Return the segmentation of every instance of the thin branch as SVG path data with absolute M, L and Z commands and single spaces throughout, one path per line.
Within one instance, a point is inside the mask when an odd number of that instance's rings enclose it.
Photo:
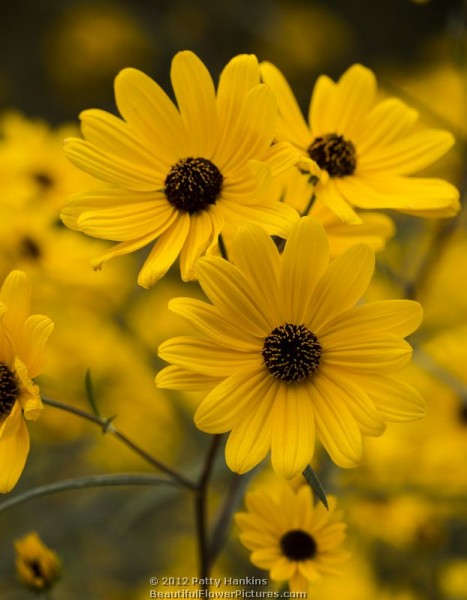
M 154 475 L 136 474 L 130 473 L 128 474 L 113 474 L 97 475 L 71 479 L 56 482 L 36 487 L 19 494 L 15 495 L 0 503 L 0 513 L 20 504 L 36 498 L 69 490 L 84 489 L 98 487 L 143 485 L 148 486 L 162 484 L 176 485 L 172 479 L 160 477 Z
M 221 434 L 213 435 L 211 445 L 206 456 L 205 462 L 198 481 L 196 494 L 194 500 L 196 527 L 199 555 L 199 573 L 202 580 L 206 582 L 209 575 L 209 568 L 210 564 L 209 559 L 207 532 L 207 491 L 215 460 L 223 438 Z M 209 586 L 205 583 L 202 588 L 207 591 Z
M 103 433 L 112 435 L 153 467 L 169 475 L 174 481 L 191 490 L 197 490 L 196 484 L 177 471 L 173 469 L 148 453 L 137 445 L 124 434 L 115 428 L 112 422 L 115 417 L 103 418 L 78 408 L 57 401 L 42 397 L 43 403 L 47 405 L 75 415 L 91 422 L 100 427 Z

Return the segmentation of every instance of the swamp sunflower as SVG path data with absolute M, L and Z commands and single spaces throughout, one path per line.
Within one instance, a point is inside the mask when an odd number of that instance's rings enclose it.
M 161 371 L 156 378 L 157 386 L 175 389 L 205 389 L 209 392 L 196 411 L 195 422 L 198 428 L 209 433 L 231 432 L 226 445 L 226 461 L 233 471 L 244 473 L 259 463 L 270 450 L 274 470 L 288 479 L 297 476 L 311 461 L 317 436 L 336 464 L 343 467 L 355 467 L 362 459 L 362 435 L 377 436 L 383 433 L 386 421 L 401 421 L 419 418 L 423 415 L 423 402 L 416 390 L 392 377 L 410 361 L 412 349 L 403 338 L 418 328 L 422 315 L 420 304 L 407 300 L 389 300 L 357 305 L 371 279 L 374 267 L 374 254 L 367 245 L 355 245 L 329 264 L 329 246 L 323 227 L 311 217 L 304 217 L 292 228 L 282 256 L 270 237 L 256 226 L 248 225 L 239 231 L 232 245 L 232 263 L 215 256 L 202 257 L 197 263 L 197 275 L 200 284 L 212 304 L 186 298 L 172 299 L 168 308 L 184 317 L 201 333 L 201 337 L 182 336 L 168 340 L 159 347 L 159 356 L 172 364 Z
M 24 468 L 30 445 L 28 432 L 25 420 L 37 420 L 43 409 L 38 386 L 31 380 L 42 372 L 46 360 L 45 346 L 54 325 L 48 317 L 41 315 L 30 315 L 30 301 L 31 291 L 29 281 L 23 271 L 12 271 L 5 280 L 0 292 L 0 493 L 9 492 L 16 484 Z
M 129 68 L 120 72 L 115 81 L 116 103 L 122 119 L 101 110 L 87 110 L 80 114 L 84 139 L 66 140 L 65 150 L 69 159 L 77 166 L 113 186 L 103 190 L 84 192 L 71 197 L 62 211 L 62 219 L 67 226 L 95 237 L 120 242 L 93 262 L 96 268 L 115 256 L 129 253 L 155 242 L 139 274 L 138 284 L 149 288 L 162 277 L 179 255 L 182 279 L 193 279 L 193 266 L 196 259 L 212 246 L 225 226 L 234 228 L 246 221 L 259 223 L 268 233 L 286 236 L 297 215 L 291 207 L 269 200 L 264 194 L 271 177 L 302 160 L 300 153 L 285 141 L 272 145 L 278 117 L 277 101 L 269 86 L 261 83 L 258 61 L 254 55 L 240 55 L 231 60 L 221 74 L 217 92 L 207 68 L 191 51 L 177 53 L 172 62 L 171 79 L 178 107 L 174 104 L 157 83 L 138 70 Z
M 235 514 L 235 520 L 240 530 L 239 538 L 243 545 L 251 551 L 250 561 L 256 566 L 262 569 L 269 570 L 271 579 L 275 581 L 288 581 L 290 591 L 308 591 L 310 584 L 320 579 L 323 574 L 337 574 L 336 565 L 346 559 L 349 555 L 340 548 L 345 536 L 346 524 L 340 521 L 341 515 L 336 509 L 336 498 L 329 496 L 329 511 L 320 503 L 314 506 L 311 490 L 308 485 L 303 485 L 295 491 L 291 486 L 285 484 L 278 489 L 271 488 L 248 493 L 245 500 L 247 511 Z
M 361 219 L 354 209 L 391 209 L 420 216 L 433 217 L 451 217 L 459 210 L 459 192 L 454 186 L 441 179 L 411 176 L 428 167 L 445 154 L 455 142 L 449 131 L 416 128 L 418 113 L 396 98 L 378 99 L 376 79 L 372 71 L 359 64 L 351 66 L 336 83 L 324 74 L 318 78 L 311 97 L 307 123 L 286 80 L 280 71 L 269 62 L 261 63 L 261 76 L 275 91 L 278 101 L 280 115 L 276 137 L 278 141 L 289 141 L 306 156 L 315 161 L 324 172 L 314 191 L 319 199 L 341 219 L 350 223 L 360 223 Z M 314 190 L 310 184 L 310 194 Z

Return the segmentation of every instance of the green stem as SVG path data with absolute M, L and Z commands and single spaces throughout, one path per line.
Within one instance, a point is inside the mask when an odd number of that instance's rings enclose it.
M 252 469 L 249 473 L 242 475 L 235 474 L 231 484 L 230 489 L 218 514 L 214 528 L 209 553 L 209 567 L 212 567 L 226 540 L 232 522 L 233 514 L 237 508 L 252 477 L 256 473 L 256 469 Z
M 96 487 L 121 486 L 144 485 L 148 486 L 160 484 L 164 484 L 175 485 L 174 481 L 168 478 L 164 478 L 153 475 L 135 474 L 130 473 L 128 474 L 110 474 L 90 476 L 60 481 L 36 487 L 9 498 L 5 501 L 0 503 L 0 513 L 32 499 L 69 490 L 84 489 Z
M 300 216 L 303 217 L 308 215 L 316 200 L 316 195 L 313 193 L 306 207 Z
M 229 260 L 227 251 L 224 240 L 222 234 L 219 234 L 218 240 L 219 250 L 221 255 L 225 260 Z
M 114 417 L 106 419 L 83 410 L 57 401 L 42 397 L 43 403 L 47 405 L 64 411 L 89 421 L 100 427 L 103 433 L 112 435 L 153 467 L 169 475 L 174 481 L 191 490 L 197 490 L 196 484 L 177 471 L 155 458 L 137 445 L 124 434 L 117 430 L 112 423 Z
M 197 488 L 194 499 L 194 504 L 197 538 L 199 554 L 199 576 L 204 582 L 201 589 L 208 591 L 209 587 L 206 581 L 209 575 L 210 570 L 210 566 L 207 535 L 207 496 L 208 486 L 210 481 L 215 460 L 223 438 L 221 434 L 213 435 L 211 445 L 206 456 L 205 462 L 198 481 Z

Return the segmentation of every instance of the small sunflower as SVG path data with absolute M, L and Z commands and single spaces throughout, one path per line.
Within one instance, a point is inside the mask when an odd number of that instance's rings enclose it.
M 0 493 L 9 492 L 16 484 L 24 468 L 29 450 L 29 436 L 25 420 L 37 420 L 43 409 L 38 386 L 31 380 L 43 370 L 45 362 L 45 345 L 54 325 L 49 318 L 42 315 L 30 315 L 30 284 L 24 272 L 12 271 L 5 280 L 0 292 Z
M 348 557 L 348 553 L 341 550 L 340 546 L 345 537 L 346 525 L 340 521 L 341 515 L 336 510 L 336 499 L 329 495 L 329 511 L 321 504 L 314 505 L 311 490 L 307 485 L 303 485 L 295 491 L 291 486 L 285 484 L 279 488 L 251 492 L 246 495 L 245 501 L 248 512 L 235 514 L 235 521 L 240 529 L 239 540 L 252 552 L 250 559 L 253 564 L 262 569 L 269 570 L 271 579 L 275 581 L 288 581 L 290 591 L 308 591 L 310 584 L 321 578 L 322 574 L 338 574 L 334 566 Z
M 459 192 L 454 186 L 440 179 L 409 176 L 428 167 L 446 153 L 455 142 L 450 132 L 434 129 L 414 130 L 419 114 L 398 99 L 390 98 L 378 101 L 376 80 L 373 72 L 359 64 L 351 66 L 336 83 L 326 76 L 319 77 L 314 88 L 310 104 L 307 124 L 287 82 L 279 70 L 272 64 L 266 62 L 261 65 L 262 78 L 276 91 L 280 115 L 276 138 L 281 141 L 289 141 L 306 156 L 316 162 L 325 173 L 316 186 L 316 196 L 343 220 L 352 223 L 360 223 L 360 218 L 353 208 L 372 209 L 393 209 L 418 216 L 451 217 L 459 210 Z
M 172 61 L 171 79 L 178 105 L 178 109 L 157 83 L 136 69 L 124 69 L 117 77 L 115 83 L 116 102 L 123 120 L 101 110 L 86 110 L 81 115 L 83 139 L 68 139 L 65 148 L 68 158 L 82 169 L 114 186 L 97 192 L 89 191 L 72 196 L 62 211 L 62 219 L 67 226 L 95 237 L 121 242 L 94 262 L 96 269 L 113 257 L 135 251 L 157 240 L 139 274 L 138 284 L 149 288 L 164 275 L 179 255 L 182 279 L 192 279 L 194 261 L 213 245 L 224 227 L 236 227 L 246 221 L 259 223 L 268 233 L 286 236 L 297 215 L 292 208 L 266 198 L 264 194 L 271 177 L 302 160 L 300 153 L 286 142 L 273 144 L 278 115 L 276 99 L 269 86 L 260 83 L 259 65 L 255 56 L 240 55 L 231 60 L 222 73 L 216 94 L 213 82 L 205 66 L 193 53 L 186 51 L 177 54 Z
M 315 445 L 315 433 L 334 461 L 341 467 L 355 467 L 362 459 L 362 435 L 378 436 L 384 432 L 386 420 L 411 420 L 423 416 L 423 402 L 417 392 L 391 376 L 410 361 L 412 349 L 403 338 L 415 330 L 421 321 L 422 311 L 418 303 L 406 300 L 387 300 L 355 306 L 370 283 L 374 267 L 374 253 L 364 243 L 352 247 L 329 264 L 328 242 L 323 227 L 311 217 L 305 217 L 292 228 L 282 256 L 270 237 L 255 225 L 244 226 L 232 243 L 232 263 L 218 257 L 206 256 L 197 261 L 197 276 L 201 286 L 213 305 L 197 300 L 178 298 L 169 302 L 169 309 L 187 318 L 203 337 L 178 337 L 164 342 L 159 348 L 159 356 L 173 365 L 161 370 L 156 379 L 157 386 L 175 389 L 206 389 L 210 391 L 196 411 L 195 422 L 200 429 L 209 433 L 231 432 L 226 447 L 226 461 L 233 471 L 244 473 L 264 459 L 270 448 L 274 471 L 287 478 L 294 478 L 310 463 Z

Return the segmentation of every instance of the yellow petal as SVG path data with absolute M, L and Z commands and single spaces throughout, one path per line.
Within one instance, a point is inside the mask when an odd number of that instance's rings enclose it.
M 272 419 L 272 440 L 271 457 L 273 468 L 280 476 L 291 479 L 300 474 L 311 461 L 313 454 L 315 442 L 314 412 L 311 400 L 304 385 L 294 384 L 286 385 L 281 383 L 276 385 L 276 397 Z
M 47 360 L 45 348 L 49 337 L 53 330 L 54 326 L 53 322 L 48 317 L 41 315 L 33 315 L 28 317 L 24 325 L 24 332 L 20 343 L 17 352 L 20 357 L 25 364 L 30 378 L 38 376 L 43 370 Z
M 339 467 L 348 468 L 357 466 L 362 458 L 362 443 L 360 430 L 350 410 L 340 398 L 334 396 L 334 386 L 330 385 L 328 379 L 317 376 L 314 381 L 314 391 L 313 395 L 317 436 L 332 459 Z
M 249 367 L 254 368 L 261 363 L 258 352 L 249 352 L 233 349 L 212 342 L 186 336 L 180 336 L 169 339 L 159 346 L 158 353 L 161 358 L 182 368 L 213 377 L 227 377 Z
M 7 311 L 3 317 L 3 323 L 12 339 L 14 346 L 16 341 L 21 339 L 24 324 L 30 313 L 31 307 L 31 284 L 29 279 L 24 271 L 15 270 L 10 272 L 5 279 L 0 292 L 0 298 L 7 307 Z
M 191 372 L 174 365 L 172 365 L 161 370 L 156 377 L 156 383 L 157 387 L 185 391 L 208 391 L 220 383 L 223 379 Z
M 323 345 L 329 338 L 331 345 L 336 346 L 339 342 L 347 343 L 355 341 L 362 333 L 366 336 L 385 332 L 404 337 L 414 332 L 421 323 L 423 312 L 421 305 L 417 302 L 409 300 L 384 300 L 360 305 L 335 317 L 326 327 L 322 337 Z
M 262 397 L 255 407 L 250 410 L 247 418 L 240 420 L 234 427 L 229 436 L 226 446 L 225 454 L 228 467 L 234 472 L 242 474 L 250 470 L 260 463 L 268 453 L 271 446 L 271 412 L 274 401 L 274 395 L 269 387 L 268 392 Z
M 270 325 L 262 313 L 254 293 L 248 281 L 237 267 L 218 257 L 203 257 L 196 262 L 196 273 L 202 288 L 211 301 L 217 308 L 222 316 L 236 325 L 247 330 L 256 336 L 262 338 L 269 334 Z
M 188 234 L 190 225 L 190 218 L 188 214 L 178 212 L 177 217 L 173 224 L 165 231 L 160 236 L 150 252 L 138 276 L 138 284 L 145 288 L 150 288 L 165 275 L 175 261 L 181 250 L 184 244 Z
M 261 62 L 261 74 L 263 81 L 271 86 L 277 97 L 279 112 L 278 139 L 289 141 L 298 146 L 306 148 L 310 143 L 310 134 L 308 126 L 303 116 L 300 108 L 286 79 L 280 71 L 272 64 L 268 62 Z
M 172 62 L 171 79 L 177 101 L 186 132 L 187 140 L 187 148 L 190 155 L 211 158 L 217 144 L 218 128 L 215 89 L 212 79 L 207 69 L 200 59 L 191 51 L 183 51 L 176 54 Z
M 145 138 L 149 148 L 153 148 L 160 159 L 172 164 L 182 157 L 187 155 L 185 139 L 185 130 L 180 115 L 173 102 L 157 83 L 139 70 L 128 68 L 120 72 L 115 81 L 115 91 L 117 107 L 122 116 L 137 133 Z
M 224 148 L 229 133 L 236 127 L 243 101 L 248 91 L 260 83 L 260 75 L 258 61 L 256 56 L 243 54 L 235 57 L 229 62 L 223 70 L 220 77 L 217 94 L 217 107 L 219 118 L 219 147 Z
M 362 243 L 351 248 L 333 261 L 316 286 L 314 297 L 309 310 L 309 324 L 312 331 L 319 336 L 321 332 L 325 333 L 325 324 L 341 313 L 353 307 L 366 291 L 372 276 L 374 268 L 374 254 L 369 247 Z
M 411 386 L 403 382 L 387 376 L 370 374 L 366 375 L 360 375 L 353 377 L 356 382 L 363 387 L 374 403 L 378 411 L 386 421 L 403 422 L 421 419 L 425 413 L 425 404 L 419 392 Z
M 251 335 L 248 331 L 237 326 L 233 323 L 224 319 L 219 313 L 215 307 L 205 302 L 196 299 L 186 298 L 175 298 L 169 301 L 168 306 L 169 310 L 180 315 L 184 318 L 198 331 L 221 345 L 230 348 L 234 347 L 238 350 L 253 351 L 259 351 L 262 347 L 261 341 Z
M 336 84 L 328 76 L 322 75 L 317 80 L 314 87 L 309 106 L 309 122 L 312 132 L 312 137 L 317 137 L 334 131 L 334 124 L 335 114 L 334 109 Z M 311 136 L 308 144 L 309 146 L 313 140 Z
M 197 409 L 194 419 L 196 426 L 200 429 L 209 433 L 222 433 L 230 430 L 242 421 L 248 420 L 251 412 L 256 410 L 264 397 L 269 397 L 269 391 L 273 382 L 271 377 L 266 375 L 263 367 L 245 365 L 241 370 L 227 379 L 212 390 Z
M 22 418 L 20 425 L 16 433 L 7 437 L 0 438 L 0 493 L 6 493 L 12 490 L 18 481 L 23 471 L 29 451 L 30 444 L 29 440 L 29 436 L 25 422 Z
M 307 217 L 301 219 L 293 228 L 289 236 L 282 255 L 279 285 L 283 307 L 282 317 L 286 322 L 298 324 L 305 323 L 309 314 L 309 303 L 314 294 L 316 285 L 328 266 L 329 258 L 329 246 L 326 234 L 321 224 L 313 218 Z

